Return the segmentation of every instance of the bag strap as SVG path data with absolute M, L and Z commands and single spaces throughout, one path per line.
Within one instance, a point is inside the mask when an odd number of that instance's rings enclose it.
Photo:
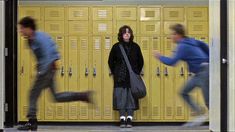
M 132 72 L 132 68 L 128 58 L 125 51 L 123 46 L 120 44 L 119 45 L 120 48 L 125 61 L 128 68 L 129 72 Z

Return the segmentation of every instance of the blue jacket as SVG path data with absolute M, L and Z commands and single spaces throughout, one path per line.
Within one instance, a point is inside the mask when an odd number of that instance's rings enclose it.
M 38 62 L 37 69 L 38 67 L 38 72 L 40 72 L 40 74 L 45 74 L 43 73 L 47 72 L 51 65 L 54 61 L 59 59 L 60 57 L 59 53 L 58 53 L 56 44 L 48 34 L 41 32 L 35 32 L 35 35 L 33 39 L 31 40 L 29 40 L 29 45 L 30 47 L 33 51 L 35 55 Z
M 200 70 L 201 66 L 201 63 L 205 62 L 209 62 L 209 49 L 208 45 L 201 41 L 193 39 L 194 38 L 185 38 L 183 39 L 177 43 L 177 46 L 176 51 L 173 56 L 171 58 L 163 56 L 160 57 L 160 61 L 167 65 L 171 65 L 170 66 L 174 65 L 180 60 L 187 62 L 189 69 L 190 72 L 196 73 Z

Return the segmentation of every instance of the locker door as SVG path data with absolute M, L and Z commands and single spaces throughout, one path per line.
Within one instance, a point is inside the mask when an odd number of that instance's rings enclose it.
M 103 97 L 102 90 L 101 82 L 102 74 L 101 76 L 102 70 L 101 63 L 102 61 L 101 56 L 102 48 L 101 50 L 102 42 L 101 44 L 102 39 L 101 37 L 95 36 L 94 35 L 92 42 L 93 40 L 92 49 L 92 56 L 93 54 L 92 61 L 92 71 L 93 77 L 92 81 L 93 87 L 92 87 L 95 92 L 96 106 L 94 106 L 93 113 L 93 120 L 100 120 L 102 116 L 102 95 Z
M 185 120 L 187 114 L 184 101 L 180 94 L 179 93 L 181 92 L 183 85 L 184 87 L 185 81 L 185 64 L 182 62 L 180 62 L 175 69 L 175 92 L 174 90 L 175 94 L 175 109 L 174 107 L 175 119 L 178 120 Z
M 46 21 L 45 24 L 45 31 L 50 34 L 64 34 L 65 29 L 64 26 L 64 21 Z
M 161 20 L 161 9 L 159 8 L 143 7 L 141 7 L 140 10 L 140 20 L 143 21 L 152 21 Z
M 20 19 L 26 16 L 30 16 L 31 17 L 38 21 L 41 20 L 41 8 L 36 6 L 34 7 L 32 6 L 28 7 L 20 6 L 19 9 L 20 13 L 19 18 L 20 16 Z
M 150 60 L 149 56 L 150 56 L 149 52 L 150 42 L 150 38 L 148 37 L 140 37 L 140 41 L 139 41 L 140 46 L 144 59 L 144 64 L 145 64 L 142 70 L 141 75 L 143 78 L 145 82 L 146 88 L 147 88 L 146 90 L 147 94 L 145 98 L 142 99 L 140 103 L 141 103 L 141 110 L 140 108 L 141 114 L 141 120 L 146 120 L 150 118 L 150 109 L 149 105 L 150 101 L 149 93 L 151 89 L 150 90 L 149 83 L 149 79 L 150 81 L 149 74 L 149 66 Z
M 57 43 L 58 50 L 60 54 L 59 66 L 56 75 L 56 88 L 57 92 L 62 92 L 67 91 L 67 90 L 65 86 L 65 68 L 66 70 L 65 63 L 65 37 L 63 36 L 56 36 L 55 39 L 56 45 Z M 66 114 L 67 110 L 67 104 L 63 103 L 56 103 L 55 106 L 55 120 L 63 120 L 67 119 L 67 112 Z
M 144 35 L 148 34 L 149 35 L 160 35 L 161 31 L 160 28 L 161 30 L 160 23 L 161 22 L 152 21 L 154 22 L 141 22 L 140 25 L 140 29 L 141 27 L 140 31 L 142 31 L 140 33 Z
M 174 68 L 169 66 L 163 65 L 163 69 L 164 77 L 163 81 L 164 85 L 163 90 L 164 88 L 164 120 L 168 120 L 166 121 L 172 120 L 170 121 L 174 120 L 174 108 L 175 104 L 174 99 L 175 99 L 174 86 L 175 79 L 174 74 Z M 164 45 L 163 47 L 164 51 L 164 55 L 167 56 L 172 56 L 173 44 L 170 38 L 169 37 L 165 37 L 164 41 Z
M 85 35 L 83 34 L 88 34 L 88 21 L 69 21 L 69 34 L 71 35 L 75 35 L 79 34 L 80 36 L 80 34 Z
M 208 19 L 208 8 L 204 7 L 191 7 L 187 9 L 187 20 L 194 21 L 207 21 Z
M 88 20 L 88 15 L 89 11 L 88 13 L 88 7 L 69 7 L 68 10 L 68 19 L 71 20 Z
M 161 120 L 162 118 L 162 88 L 161 90 L 162 79 L 163 75 L 162 74 L 161 64 L 159 60 L 158 60 L 153 56 L 150 54 L 150 62 L 151 66 L 150 70 L 151 82 L 151 90 L 149 94 L 151 97 L 151 114 L 152 120 Z M 161 51 L 161 41 L 160 37 L 153 37 L 152 40 L 151 47 L 151 51 L 157 51 Z M 149 52 L 151 53 L 153 52 Z
M 164 15 L 164 20 L 169 21 L 184 21 L 184 8 L 179 7 L 175 8 L 169 7 L 164 7 L 163 11 Z
M 168 34 L 167 35 L 171 34 L 170 26 L 178 23 L 184 25 L 185 25 L 184 22 L 180 21 L 171 22 L 167 21 L 168 22 L 164 22 L 164 34 Z
M 80 36 L 82 37 L 79 37 L 79 54 L 78 52 L 79 59 L 79 75 L 80 81 L 79 85 L 80 91 L 85 91 L 89 90 L 89 77 L 91 73 L 90 69 L 89 68 L 89 45 L 88 37 L 84 36 Z M 88 116 L 89 110 L 88 103 L 80 102 L 80 119 L 84 119 L 88 120 L 89 118 L 89 114 Z
M 69 91 L 79 91 L 78 87 L 78 83 L 80 83 L 78 79 L 78 46 L 78 38 L 73 36 L 71 36 L 69 37 L 68 54 L 68 70 L 67 68 L 68 74 L 68 85 Z M 78 103 L 76 102 L 71 102 L 73 103 L 69 103 L 69 119 L 72 120 L 78 119 L 79 114 L 80 115 L 78 107 Z
M 136 21 L 117 21 L 116 33 L 120 32 L 119 31 L 119 28 L 125 25 L 126 25 L 130 26 L 133 31 L 133 34 L 137 34 L 137 25 Z
M 200 35 L 198 34 L 203 35 L 207 35 L 208 33 L 208 22 L 196 22 L 192 21 L 194 22 L 188 22 L 188 32 L 189 34 Z
M 64 11 L 64 7 L 45 7 L 45 20 L 64 20 L 65 19 L 64 15 L 65 15 Z
M 112 34 L 112 27 L 113 29 L 112 21 L 93 21 L 93 34 L 98 34 L 96 35 L 100 34 L 98 35 L 105 34 Z
M 19 49 L 21 54 L 19 55 L 21 56 L 20 61 L 20 77 L 18 97 L 19 101 L 19 121 L 27 121 L 27 118 L 26 118 L 29 105 L 28 103 L 29 91 L 31 87 L 30 81 L 30 75 L 31 65 L 30 60 L 31 52 L 29 46 L 28 48 L 27 40 L 22 37 L 20 37 L 20 45 Z
M 118 7 L 117 6 L 116 11 L 117 15 L 116 13 L 117 20 L 136 20 L 137 16 L 137 11 L 135 7 Z
M 112 20 L 113 15 L 112 12 L 112 7 L 93 7 L 93 20 Z
M 102 56 L 103 60 L 103 79 L 102 77 L 103 81 L 103 95 L 106 95 L 104 96 L 103 97 L 104 108 L 103 113 L 104 111 L 103 119 L 108 120 L 112 120 L 113 118 L 113 110 L 112 106 L 113 94 L 113 80 L 111 72 L 109 68 L 108 61 L 109 54 L 112 47 L 112 37 L 110 36 L 105 36 L 103 42 L 103 58 Z

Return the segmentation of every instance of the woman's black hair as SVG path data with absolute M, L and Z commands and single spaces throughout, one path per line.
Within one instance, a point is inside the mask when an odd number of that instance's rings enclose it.
M 130 37 L 130 42 L 133 42 L 134 37 L 133 32 L 133 31 L 130 26 L 126 25 L 122 26 L 119 30 L 118 37 L 118 41 L 121 42 L 125 41 L 123 39 L 123 34 L 125 34 L 126 33 L 126 29 L 129 29 Z

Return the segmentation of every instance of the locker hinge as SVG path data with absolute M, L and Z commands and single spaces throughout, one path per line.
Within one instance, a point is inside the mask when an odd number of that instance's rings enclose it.
M 8 48 L 5 48 L 4 52 L 5 56 L 8 56 Z
M 4 111 L 7 112 L 8 112 L 8 103 L 5 103 L 4 106 Z

